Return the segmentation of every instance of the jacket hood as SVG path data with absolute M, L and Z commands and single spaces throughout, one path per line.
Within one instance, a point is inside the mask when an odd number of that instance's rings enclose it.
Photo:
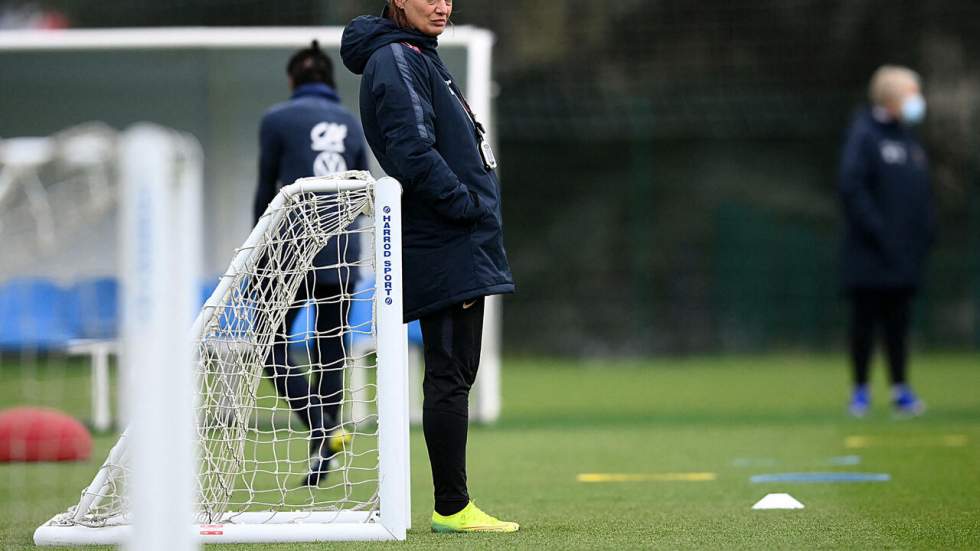
M 435 50 L 438 44 L 437 39 L 413 30 L 402 29 L 389 19 L 372 16 L 360 16 L 349 23 L 343 33 L 341 48 L 341 57 L 346 67 L 355 74 L 362 75 L 372 54 L 378 49 L 393 43 L 408 42 L 422 49 Z

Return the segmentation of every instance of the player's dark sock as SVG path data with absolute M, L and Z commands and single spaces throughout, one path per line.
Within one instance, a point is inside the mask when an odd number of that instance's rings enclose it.
M 329 472 L 330 459 L 318 455 L 311 458 L 310 469 L 308 473 L 301 482 L 300 486 L 316 486 L 327 479 Z

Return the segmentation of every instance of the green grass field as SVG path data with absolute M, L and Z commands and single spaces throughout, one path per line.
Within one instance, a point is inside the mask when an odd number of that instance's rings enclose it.
M 894 420 L 887 407 L 883 369 L 876 371 L 876 404 L 870 418 L 856 421 L 843 415 L 848 384 L 843 357 L 801 355 L 618 362 L 507 361 L 504 374 L 504 416 L 498 426 L 471 431 L 470 460 L 471 495 L 489 512 L 523 523 L 520 533 L 508 535 L 437 535 L 429 532 L 426 521 L 432 505 L 427 460 L 420 432 L 413 432 L 413 528 L 406 543 L 337 545 L 343 549 L 403 548 L 407 549 L 476 548 L 592 549 L 597 548 L 734 549 L 842 548 L 847 549 L 980 549 L 980 357 L 973 355 L 934 355 L 915 358 L 911 375 L 930 407 L 924 418 Z M 74 502 L 114 439 L 99 436 L 95 455 L 87 465 L 0 465 L 0 549 L 30 549 L 33 529 Z M 9 365 L 2 368 L 1 405 L 25 403 L 25 396 L 44 396 L 48 405 L 75 395 L 65 407 L 84 418 L 87 410 L 85 371 L 56 369 L 51 384 L 43 384 L 45 372 L 28 373 Z M 892 481 L 848 484 L 751 483 L 750 476 L 767 473 L 836 472 L 889 473 Z M 582 473 L 632 474 L 654 479 L 670 473 L 713 473 L 714 480 L 587 483 L 576 481 Z M 807 506 L 798 511 L 751 511 L 752 503 L 773 492 L 789 492 Z M 320 550 L 324 545 L 225 546 L 234 550 Z

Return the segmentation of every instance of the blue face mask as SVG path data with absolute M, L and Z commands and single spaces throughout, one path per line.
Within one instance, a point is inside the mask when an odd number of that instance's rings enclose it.
M 907 124 L 913 125 L 921 123 L 925 117 L 926 111 L 926 103 L 924 99 L 921 95 L 917 94 L 904 100 L 901 107 L 902 121 Z

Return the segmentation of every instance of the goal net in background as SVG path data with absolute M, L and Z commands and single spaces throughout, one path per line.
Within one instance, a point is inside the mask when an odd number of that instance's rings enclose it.
M 62 275 L 69 264 L 75 274 L 101 272 L 101 266 L 79 265 L 85 259 L 74 256 L 71 245 L 77 240 L 76 231 L 92 231 L 93 222 L 113 211 L 116 203 L 116 180 L 113 175 L 117 138 L 117 131 L 101 123 L 88 123 L 64 130 L 47 137 L 34 137 L 0 140 L 0 206 L 4 215 L 0 221 L 0 238 L 4 245 L 4 260 L 0 267 L 0 279 L 33 272 L 37 275 Z M 64 262 L 66 255 L 70 258 L 70 262 Z
M 302 180 L 280 192 L 241 248 L 201 311 L 191 332 L 196 343 L 196 420 L 199 461 L 195 518 L 198 535 L 207 542 L 323 541 L 339 539 L 404 539 L 408 518 L 407 383 L 400 289 L 400 187 L 390 178 L 375 184 L 367 173 L 350 173 L 336 177 Z M 342 339 L 345 355 L 335 364 L 308 363 L 295 376 L 314 380 L 335 371 L 344 382 L 341 395 L 320 395 L 311 384 L 308 408 L 327 407 L 333 400 L 342 413 L 324 429 L 333 434 L 347 434 L 330 453 L 318 486 L 305 485 L 315 433 L 297 421 L 306 412 L 291 410 L 262 373 L 272 346 L 288 338 L 280 329 L 300 287 L 311 283 L 307 275 L 320 270 L 336 271 L 342 280 L 357 267 L 375 272 L 377 293 L 349 288 L 334 296 L 316 298 L 322 307 L 334 302 L 366 311 L 369 317 L 352 326 L 344 315 L 326 335 L 312 335 L 312 344 L 321 337 Z M 126 431 L 76 505 L 42 526 L 34 536 L 38 544 L 118 543 L 125 539 L 133 516 L 128 489 L 132 474 L 133 437 L 149 447 L 152 439 Z M 316 265 L 317 253 L 324 247 L 342 247 L 363 235 L 370 251 L 360 259 L 326 266 Z M 355 395 L 371 403 L 368 416 L 342 423 Z M 347 353 L 355 339 L 376 339 L 371 356 L 354 356 Z M 368 370 L 361 388 L 349 384 L 351 370 Z

